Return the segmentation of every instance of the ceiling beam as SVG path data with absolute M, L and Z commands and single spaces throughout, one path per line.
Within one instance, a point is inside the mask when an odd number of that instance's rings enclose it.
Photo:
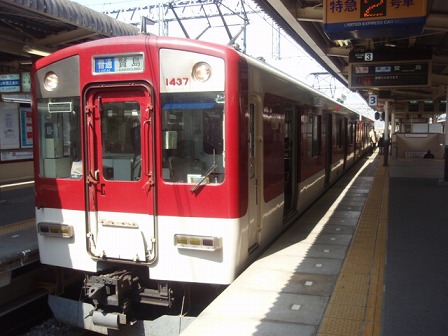
M 97 35 L 97 33 L 91 30 L 80 28 L 73 30 L 69 31 L 61 32 L 57 34 L 50 35 L 42 39 L 36 40 L 35 42 L 41 45 L 46 46 L 56 45 L 60 43 L 69 43 L 92 37 L 93 36 Z
M 444 31 L 448 31 L 448 21 L 446 15 L 434 14 L 430 14 L 427 18 L 425 26 L 425 29 L 430 30 Z
M 0 36 L 0 43 L 2 47 L 3 52 L 6 52 L 10 54 L 22 57 L 31 58 L 29 54 L 23 51 L 23 42 L 14 42 L 6 40 Z
M 326 52 L 327 56 L 332 56 L 336 57 L 349 58 L 350 48 L 336 47 L 329 47 L 331 48 L 327 48 L 325 52 Z
M 305 8 L 297 8 L 296 11 L 296 17 L 298 21 L 305 21 L 318 22 L 323 23 L 323 8 L 321 7 L 309 7 Z

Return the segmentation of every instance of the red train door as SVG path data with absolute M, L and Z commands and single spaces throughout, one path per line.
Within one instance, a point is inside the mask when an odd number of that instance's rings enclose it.
M 331 113 L 327 113 L 326 116 L 326 133 L 325 166 L 325 187 L 328 187 L 331 181 L 331 169 L 333 158 L 333 116 Z
M 286 105 L 285 112 L 285 137 L 284 141 L 285 145 L 284 152 L 284 216 L 283 220 L 286 223 L 297 214 L 298 189 L 299 171 L 299 146 L 298 139 L 300 139 L 299 116 L 296 106 Z
M 248 213 L 249 217 L 248 246 L 249 253 L 257 249 L 259 243 L 259 239 L 261 224 L 261 220 L 262 192 L 262 186 L 260 176 L 260 168 L 262 165 L 262 150 L 260 145 L 259 147 L 259 136 L 262 132 L 262 115 L 258 109 L 260 105 L 258 97 L 254 96 L 250 96 L 249 113 L 249 192 L 249 206 Z
M 86 150 L 88 194 L 86 198 L 87 215 L 90 235 L 90 252 L 95 256 L 104 259 L 119 259 L 131 261 L 150 262 L 155 257 L 155 219 L 153 203 L 154 195 L 152 153 L 152 127 L 151 123 L 152 107 L 151 90 L 145 85 L 135 85 L 131 86 L 114 86 L 89 89 L 86 94 Z

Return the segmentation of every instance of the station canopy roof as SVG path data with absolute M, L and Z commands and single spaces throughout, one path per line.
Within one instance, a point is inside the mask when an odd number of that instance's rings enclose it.
M 281 27 L 285 30 L 333 75 L 349 87 L 350 62 L 349 57 L 351 52 L 372 51 L 383 55 L 398 54 L 405 60 L 408 55 L 430 55 L 429 85 L 423 85 L 388 87 L 373 87 L 355 89 L 367 100 L 371 93 L 390 99 L 392 110 L 396 113 L 398 118 L 407 119 L 419 116 L 426 117 L 436 114 L 445 113 L 445 107 L 443 103 L 438 106 L 435 110 L 430 107 L 425 108 L 425 101 L 429 106 L 431 101 L 445 101 L 448 82 L 448 0 L 398 0 L 383 2 L 393 4 L 397 6 L 412 6 L 423 2 L 427 4 L 425 21 L 420 32 L 413 31 L 413 26 L 406 30 L 401 29 L 400 34 L 395 34 L 394 27 L 373 37 L 365 37 L 353 35 L 343 39 L 329 38 L 325 31 L 324 12 L 324 5 L 343 6 L 347 1 L 325 0 L 254 0 L 262 9 L 270 14 Z M 418 101 L 419 108 L 409 108 L 409 104 L 414 104 Z M 362 1 L 355 1 L 359 6 Z M 374 0 L 367 3 L 373 4 Z
M 93 40 L 115 36 L 128 35 L 136 35 L 140 31 L 135 27 L 118 21 L 108 16 L 85 7 L 77 3 L 66 0 L 0 0 L 0 73 L 6 73 L 29 70 L 33 60 L 42 56 L 33 54 L 33 52 L 51 52 L 72 45 Z

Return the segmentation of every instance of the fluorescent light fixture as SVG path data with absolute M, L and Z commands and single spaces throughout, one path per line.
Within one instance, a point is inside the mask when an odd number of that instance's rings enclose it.
M 27 44 L 23 46 L 23 51 L 28 53 L 40 56 L 47 56 L 54 52 L 49 49 L 42 47 L 39 46 L 39 47 Z
M 351 41 L 349 40 L 336 40 L 335 43 L 340 47 L 347 47 L 351 45 Z

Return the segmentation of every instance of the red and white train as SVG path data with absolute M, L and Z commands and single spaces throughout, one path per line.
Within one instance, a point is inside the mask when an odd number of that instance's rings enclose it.
M 189 283 L 226 285 L 231 283 L 256 255 L 272 241 L 369 148 L 368 131 L 373 122 L 322 94 L 261 62 L 241 54 L 229 47 L 186 39 L 151 36 L 136 36 L 105 39 L 71 47 L 57 52 L 36 62 L 33 71 L 36 213 L 40 257 L 42 263 L 86 273 L 79 302 L 65 301 L 61 303 L 87 305 L 93 308 L 82 320 L 92 319 L 90 329 L 100 326 L 117 329 L 137 319 L 144 319 L 147 304 L 171 307 L 175 295 L 185 295 L 179 288 L 187 288 Z

